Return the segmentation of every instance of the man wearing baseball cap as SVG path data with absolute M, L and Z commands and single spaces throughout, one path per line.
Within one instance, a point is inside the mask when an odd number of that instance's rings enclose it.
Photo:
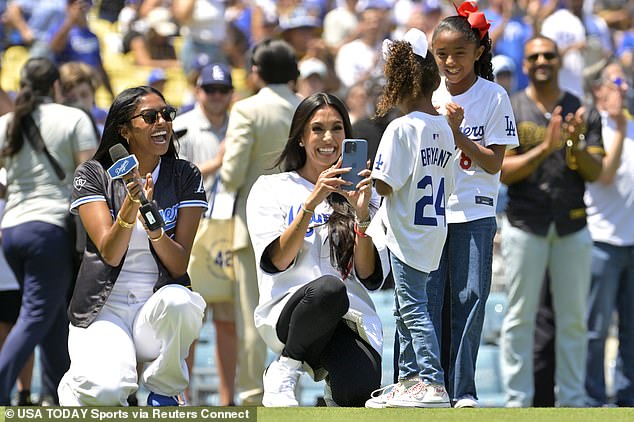
M 193 109 L 176 117 L 173 123 L 174 133 L 185 132 L 180 139 L 179 156 L 196 164 L 203 175 L 207 196 L 211 204 L 218 189 L 214 189 L 216 174 L 221 164 L 224 151 L 224 141 L 228 120 L 228 111 L 232 100 L 233 86 L 230 68 L 223 64 L 215 63 L 202 67 L 196 82 L 195 94 L 196 102 Z M 216 353 L 218 366 L 220 402 L 221 406 L 233 405 L 237 353 L 236 346 L 235 313 L 233 302 L 207 303 L 212 310 L 216 339 Z M 193 365 L 193 344 L 192 346 L 188 361 L 190 372 Z

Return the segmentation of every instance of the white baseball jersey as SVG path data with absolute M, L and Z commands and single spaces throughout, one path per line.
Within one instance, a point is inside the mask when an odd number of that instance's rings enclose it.
M 445 113 L 444 105 L 451 101 L 464 108 L 464 119 L 460 126 L 463 134 L 474 142 L 484 146 L 496 145 L 519 146 L 515 120 L 508 93 L 499 85 L 479 77 L 475 83 L 464 93 L 453 97 L 447 90 L 443 76 L 439 89 L 435 91 L 432 100 L 434 104 L 440 107 L 440 113 Z M 500 177 L 500 172 L 493 174 L 488 173 L 465 154 L 457 149 L 454 164 L 454 190 L 447 203 L 447 223 L 460 223 L 495 216 Z
M 630 120 L 627 123 L 627 130 L 623 145 L 620 163 L 613 184 L 605 185 L 600 182 L 586 183 L 585 201 L 587 206 L 587 222 L 593 240 L 602 242 L 617 246 L 634 246 L 634 226 L 631 222 L 634 218 L 634 122 Z M 602 135 L 605 149 L 609 150 L 614 139 L 615 127 L 615 122 L 602 112 Z
M 453 135 L 445 116 L 441 115 L 434 116 L 417 111 L 396 119 L 390 123 L 384 132 L 377 151 L 371 177 L 383 181 L 392 188 L 393 193 L 385 198 L 386 213 L 384 222 L 387 228 L 386 241 L 389 250 L 408 265 L 420 271 L 430 272 L 438 268 L 447 232 L 446 205 L 453 186 L 453 166 L 455 151 Z
M 273 351 L 281 352 L 283 345 L 277 337 L 276 326 L 281 311 L 294 292 L 305 284 L 325 275 L 333 275 L 341 278 L 341 273 L 330 263 L 330 249 L 327 222 L 332 210 L 325 200 L 316 207 L 304 239 L 304 243 L 294 262 L 284 271 L 273 273 L 266 272 L 261 268 L 260 263 L 264 250 L 286 230 L 300 211 L 302 204 L 314 189 L 314 185 L 295 172 L 286 172 L 277 174 L 260 176 L 251 189 L 247 201 L 247 225 L 255 254 L 258 274 L 259 302 L 254 314 L 255 324 L 266 343 Z M 351 322 L 357 328 L 357 332 L 378 352 L 382 352 L 382 332 L 381 323 L 367 290 L 357 278 L 353 268 L 351 273 L 344 281 L 347 289 L 350 307 L 343 319 Z M 389 263 L 384 245 L 380 219 L 376 217 L 367 231 L 372 237 L 380 256 L 384 277 L 389 273 Z M 371 203 L 377 209 L 381 198 L 374 193 Z

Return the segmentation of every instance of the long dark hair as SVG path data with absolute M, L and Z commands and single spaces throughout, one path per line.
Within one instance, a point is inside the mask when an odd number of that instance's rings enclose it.
M 494 80 L 492 61 L 491 42 L 488 31 L 481 39 L 479 30 L 472 27 L 466 17 L 457 15 L 444 18 L 435 29 L 432 38 L 432 44 L 439 33 L 446 30 L 462 33 L 466 42 L 473 43 L 478 48 L 484 45 L 484 50 L 480 58 L 474 64 L 474 70 L 476 75 L 481 77 L 490 81 Z
M 2 150 L 2 157 L 11 156 L 19 152 L 23 146 L 24 140 L 22 133 L 25 117 L 31 114 L 46 98 L 51 97 L 54 82 L 59 79 L 59 72 L 57 66 L 50 60 L 46 58 L 30 58 L 23 66 L 20 73 L 20 88 L 14 102 L 14 113 L 7 127 L 7 138 L 8 142 Z
M 143 97 L 149 94 L 156 94 L 165 102 L 163 94 L 155 88 L 148 86 L 139 86 L 124 90 L 115 98 L 108 112 L 100 142 L 97 150 L 93 158 L 99 162 L 104 168 L 108 168 L 112 163 L 109 153 L 109 148 L 120 142 L 130 153 L 130 148 L 127 141 L 120 133 L 123 126 L 130 124 L 130 119 L 135 111 L 138 103 Z M 177 152 L 175 144 L 175 137 L 172 131 L 170 138 L 168 150 L 165 156 L 170 156 L 177 157 Z
M 284 149 L 275 163 L 275 167 L 280 166 L 283 171 L 295 171 L 303 167 L 307 161 L 305 148 L 299 145 L 306 126 L 317 110 L 330 106 L 338 111 L 343 121 L 345 136 L 351 136 L 352 128 L 347 110 L 343 102 L 334 95 L 326 93 L 316 93 L 304 99 L 297 108 L 292 119 L 289 136 Z M 333 210 L 328 220 L 328 225 L 330 244 L 330 261 L 345 278 L 350 272 L 354 251 L 355 235 L 354 231 L 355 213 L 354 209 L 343 196 L 336 192 L 330 194 L 326 200 Z

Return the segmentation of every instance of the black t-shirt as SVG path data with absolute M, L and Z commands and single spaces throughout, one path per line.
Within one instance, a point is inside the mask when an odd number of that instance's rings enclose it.
M 526 231 L 539 235 L 546 235 L 550 224 L 554 221 L 557 233 L 561 236 L 578 231 L 586 225 L 586 213 L 583 198 L 585 190 L 585 181 L 575 169 L 575 164 L 571 159 L 572 153 L 564 147 L 548 156 L 531 175 L 524 179 L 508 186 L 508 196 L 507 217 L 512 225 Z M 514 153 L 521 154 L 543 142 L 549 120 L 523 90 L 512 96 L 511 101 L 518 129 L 519 146 Z M 588 110 L 586 119 L 587 127 L 585 138 L 590 152 L 603 154 L 603 146 L 601 136 L 601 117 L 595 108 Z M 581 105 L 579 99 L 571 94 L 565 93 L 558 104 L 562 107 L 562 116 L 575 112 Z

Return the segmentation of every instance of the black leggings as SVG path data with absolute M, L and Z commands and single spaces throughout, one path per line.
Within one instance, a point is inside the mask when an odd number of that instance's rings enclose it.
M 372 391 L 380 387 L 381 377 L 381 356 L 341 320 L 350 307 L 345 284 L 334 276 L 323 276 L 301 287 L 293 294 L 281 313 L 276 328 L 278 338 L 285 344 L 282 355 L 308 363 L 313 369 L 322 368 L 328 371 L 328 379 L 332 392 L 334 401 L 341 406 L 364 406 Z

